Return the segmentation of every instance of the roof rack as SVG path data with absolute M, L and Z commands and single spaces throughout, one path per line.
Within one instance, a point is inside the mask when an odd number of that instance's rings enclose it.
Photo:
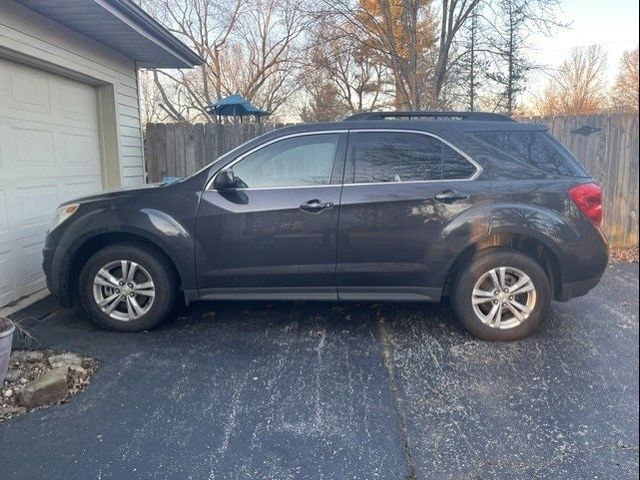
M 367 112 L 359 113 L 346 117 L 344 121 L 365 120 L 379 120 L 403 118 L 410 119 L 423 118 L 463 120 L 486 121 L 503 121 L 516 122 L 510 116 L 498 114 L 483 112 L 440 111 L 393 111 L 389 112 Z

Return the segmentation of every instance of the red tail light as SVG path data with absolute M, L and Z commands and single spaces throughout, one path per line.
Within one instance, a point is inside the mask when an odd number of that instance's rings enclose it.
M 587 218 L 588 218 L 595 224 L 599 226 L 602 224 L 603 215 L 602 202 L 602 189 L 597 185 L 592 183 L 575 186 L 571 188 L 568 193 L 571 199 Z

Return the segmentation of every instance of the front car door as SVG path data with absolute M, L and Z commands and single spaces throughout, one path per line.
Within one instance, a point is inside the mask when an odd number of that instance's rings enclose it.
M 280 137 L 250 151 L 231 162 L 226 168 L 232 168 L 236 179 L 236 188 L 220 191 L 213 189 L 213 180 L 203 193 L 199 209 L 196 230 L 196 266 L 200 298 L 337 299 L 335 274 L 337 225 L 346 142 L 346 132 L 308 132 Z
M 345 169 L 344 185 L 341 204 L 338 243 L 337 276 L 339 298 L 354 300 L 439 300 L 446 270 L 454 248 L 476 236 L 485 234 L 487 229 L 474 219 L 473 215 L 465 216 L 473 206 L 484 202 L 487 212 L 490 207 L 490 182 L 482 173 L 480 166 L 464 153 L 437 137 L 426 132 L 405 130 L 350 130 Z

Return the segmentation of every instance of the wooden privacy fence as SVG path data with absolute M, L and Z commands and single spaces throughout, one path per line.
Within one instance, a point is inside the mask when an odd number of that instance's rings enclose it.
M 157 182 L 168 176 L 184 177 L 200 169 L 220 156 L 247 141 L 276 128 L 274 124 L 253 123 L 239 124 L 224 124 L 208 123 L 206 124 L 147 124 L 145 135 L 145 156 L 147 164 L 148 182 Z
M 566 146 L 581 161 L 604 188 L 605 230 L 612 244 L 617 247 L 633 247 L 638 245 L 638 185 L 639 133 L 638 114 L 626 114 L 530 118 L 526 121 L 542 123 L 548 126 L 552 134 Z M 232 125 L 213 124 L 148 124 L 146 128 L 145 149 L 149 182 L 159 181 L 166 176 L 182 177 L 191 174 L 235 147 L 261 134 L 276 129 L 278 125 L 253 123 Z

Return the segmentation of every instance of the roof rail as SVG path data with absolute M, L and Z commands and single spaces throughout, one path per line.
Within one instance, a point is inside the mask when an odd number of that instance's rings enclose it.
M 504 121 L 515 122 L 515 120 L 508 116 L 499 114 L 483 112 L 440 111 L 392 111 L 390 112 L 365 112 L 359 113 L 346 117 L 344 121 L 365 120 L 378 120 L 404 118 L 410 119 L 421 118 L 431 118 L 435 119 L 439 118 L 446 119 L 463 120 L 486 121 Z

